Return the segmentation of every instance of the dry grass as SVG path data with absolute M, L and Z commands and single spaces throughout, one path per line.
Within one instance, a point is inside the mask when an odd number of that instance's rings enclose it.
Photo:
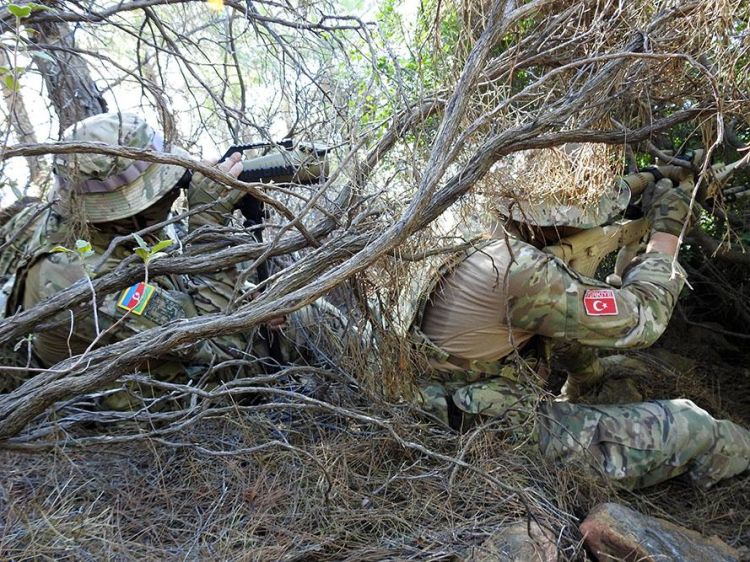
M 449 560 L 469 557 L 495 529 L 518 518 L 533 517 L 557 535 L 564 560 L 584 559 L 576 524 L 598 501 L 619 501 L 721 538 L 736 546 L 750 546 L 750 476 L 724 483 L 706 494 L 678 480 L 635 494 L 618 492 L 577 472 L 574 467 L 550 467 L 533 452 L 513 445 L 493 426 L 462 436 L 443 429 L 403 405 L 383 405 L 368 388 L 399 395 L 404 378 L 403 350 L 396 346 L 383 352 L 388 370 L 358 387 L 339 378 L 322 378 L 304 393 L 332 402 L 336 409 L 309 408 L 292 398 L 265 410 L 258 403 L 200 423 L 170 437 L 83 448 L 72 444 L 36 454 L 0 452 L 0 557 L 15 560 L 197 560 Z M 565 71 L 514 84 L 515 68 L 544 71 L 603 53 L 618 53 L 634 29 L 648 30 L 653 14 L 652 3 L 572 3 L 566 19 L 539 18 L 537 31 L 544 44 L 522 42 L 491 62 L 487 78 L 495 83 L 472 98 L 460 141 L 467 148 L 445 164 L 458 165 L 483 142 L 489 129 L 501 130 L 535 122 L 549 103 L 559 108 L 576 95 L 600 63 L 577 64 Z M 726 0 L 691 4 L 690 18 L 674 17 L 673 26 L 648 35 L 651 52 L 661 57 L 628 65 L 610 83 L 628 85 L 623 95 L 606 91 L 573 120 L 553 124 L 555 130 L 592 128 L 611 115 L 628 127 L 640 127 L 652 117 L 637 100 L 677 105 L 723 100 L 715 116 L 747 113 L 748 104 L 734 90 L 743 91 L 748 74 L 725 19 L 735 4 Z M 620 149 L 598 147 L 571 154 L 559 149 L 541 152 L 517 174 L 507 167 L 476 186 L 478 192 L 494 195 L 499 187 L 542 197 L 554 192 L 562 199 L 589 201 L 616 175 Z M 650 397 L 690 397 L 713 412 L 737 418 L 750 393 L 747 382 L 732 381 L 733 367 L 713 361 L 698 368 L 660 377 L 647 388 Z M 468 45 L 459 45 L 454 68 L 446 63 L 448 76 L 456 77 L 474 37 L 472 30 L 481 30 L 485 3 L 459 3 L 471 8 L 463 15 Z M 409 149 L 379 173 L 383 176 L 409 170 L 416 178 L 426 155 Z M 133 434 L 132 425 L 76 427 L 59 438 Z M 693 61 L 671 53 L 696 58 L 709 52 L 717 69 L 708 76 Z M 397 217 L 410 192 L 393 187 L 400 204 L 383 205 Z M 366 187 L 376 192 L 392 186 L 376 180 Z M 464 213 L 472 219 L 480 210 L 467 204 Z M 434 239 L 427 235 L 420 247 L 433 249 Z M 549 16 L 559 15 L 558 5 L 551 5 Z M 453 77 L 443 85 L 450 91 Z
M 314 420 L 307 415 L 282 423 L 267 416 L 251 418 L 240 415 L 204 424 L 188 438 L 213 449 L 234 449 L 278 439 L 294 444 L 297 450 L 274 448 L 260 454 L 213 457 L 192 450 L 148 443 L 84 451 L 57 449 L 46 455 L 4 454 L 2 458 L 4 507 L 4 523 L 0 546 L 4 556 L 14 560 L 43 559 L 123 559 L 322 560 L 447 559 L 466 556 L 496 528 L 527 513 L 522 503 L 475 472 L 455 469 L 455 465 L 401 446 L 384 429 L 338 419 Z M 577 556 L 575 521 L 568 498 L 571 488 L 582 492 L 573 479 L 545 469 L 543 462 L 510 449 L 491 432 L 474 440 L 464 459 L 501 482 L 524 489 L 536 518 L 559 534 L 568 559 Z M 443 455 L 454 456 L 462 444 L 457 436 L 445 433 L 399 409 L 376 413 L 394 416 L 394 427 L 400 435 Z
M 122 445 L 87 448 L 59 447 L 41 455 L 5 451 L 0 457 L 2 516 L 0 550 L 4 558 L 15 560 L 73 559 L 165 560 L 460 560 L 480 552 L 482 543 L 496 528 L 530 515 L 558 535 L 563 560 L 584 560 L 576 524 L 597 502 L 618 501 L 709 534 L 716 534 L 734 546 L 750 546 L 750 476 L 739 477 L 705 493 L 678 480 L 637 493 L 618 492 L 577 472 L 575 468 L 553 469 L 531 451 L 513 446 L 494 425 L 462 436 L 436 426 L 406 406 L 384 404 L 346 383 L 321 377 L 317 381 L 340 410 L 324 413 L 279 405 L 269 410 L 238 409 L 235 414 L 203 422 L 187 432 L 159 441 L 144 440 Z M 706 376 L 698 376 L 697 369 L 675 379 L 663 374 L 650 391 L 688 396 L 720 414 L 733 405 Z M 133 427 L 104 428 L 100 426 L 77 431 L 77 435 L 132 431 Z M 241 450 L 275 442 L 273 446 L 250 454 Z M 459 456 L 473 468 L 456 466 Z
M 501 163 L 496 164 L 493 171 L 482 180 L 482 189 L 489 199 L 506 198 L 526 200 L 532 203 L 545 202 L 549 204 L 577 204 L 585 208 L 589 205 L 598 203 L 602 194 L 612 186 L 614 178 L 622 173 L 623 151 L 622 147 L 610 145 L 586 143 L 582 144 L 572 143 L 562 147 L 518 152 Z

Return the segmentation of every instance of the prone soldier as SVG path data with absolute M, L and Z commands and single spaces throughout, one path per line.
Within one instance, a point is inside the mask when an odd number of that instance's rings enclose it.
M 165 221 L 180 192 L 186 190 L 188 211 L 210 203 L 208 209 L 191 213 L 187 225 L 188 234 L 204 226 L 226 225 L 246 194 L 238 190 L 229 190 L 199 172 L 191 173 L 179 165 L 145 162 L 104 154 L 62 154 L 55 158 L 56 202 L 45 211 L 41 205 L 28 207 L 14 217 L 2 231 L 11 233 L 24 226 L 20 236 L 16 232 L 0 262 L 0 275 L 7 298 L 2 313 L 31 308 L 58 292 L 84 280 L 95 267 L 99 275 L 111 271 L 137 247 L 134 240 L 116 247 L 103 264 L 98 263 L 115 237 L 129 235 Z M 177 320 L 226 311 L 241 274 L 236 265 L 215 272 L 186 275 L 164 275 L 139 282 L 119 293 L 96 296 L 97 308 L 75 316 L 66 312 L 57 315 L 55 327 L 34 333 L 31 340 L 31 357 L 45 368 L 72 356 L 84 354 L 90 348 L 126 338 L 136 333 Z M 269 363 L 269 346 L 253 329 L 245 333 L 222 335 L 181 348 L 153 364 L 143 365 L 143 370 L 159 380 L 182 380 L 204 373 L 206 366 L 243 358 L 248 366 Z M 139 116 L 125 113 L 109 113 L 92 116 L 68 128 L 62 140 L 74 142 L 98 142 L 141 149 L 165 150 L 164 139 Z M 236 153 L 217 166 L 235 178 L 244 171 L 240 153 Z M 319 323 L 310 307 L 295 315 L 294 324 L 305 323 L 307 327 Z M 150 248 L 169 238 L 164 229 L 142 235 Z M 106 406 L 119 409 L 131 407 L 125 393 L 115 393 Z M 85 239 L 92 245 L 88 252 L 59 251 L 61 247 L 72 247 L 77 239 Z M 268 323 L 280 338 L 285 318 Z M 287 341 L 285 357 L 295 356 L 297 341 Z M 185 158 L 189 155 L 178 147 L 171 147 L 168 152 Z M 222 378 L 236 372 L 236 367 L 216 374 Z M 5 377 L 6 387 L 18 382 Z

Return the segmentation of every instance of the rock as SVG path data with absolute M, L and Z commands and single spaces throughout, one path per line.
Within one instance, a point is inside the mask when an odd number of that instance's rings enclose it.
M 524 520 L 504 527 L 493 533 L 467 560 L 467 562 L 554 562 L 558 560 L 558 551 L 554 535 L 551 531 L 544 529 L 532 520 L 529 524 Z
M 661 519 L 644 515 L 636 511 L 614 503 L 605 503 L 597 506 L 591 511 L 579 528 L 584 537 L 585 545 L 597 561 L 605 561 L 620 560 L 628 562 L 662 562 L 666 560 L 725 562 L 739 562 L 741 553 L 725 543 L 715 536 L 709 537 Z

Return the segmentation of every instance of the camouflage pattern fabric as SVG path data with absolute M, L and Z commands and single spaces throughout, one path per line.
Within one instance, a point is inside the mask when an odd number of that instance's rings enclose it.
M 550 338 L 575 341 L 583 345 L 606 348 L 633 348 L 646 347 L 654 343 L 665 329 L 685 280 L 684 270 L 677 264 L 677 276 L 672 276 L 672 256 L 654 252 L 640 255 L 631 263 L 624 274 L 622 286 L 618 289 L 599 281 L 581 276 L 558 259 L 546 254 L 527 244 L 520 242 L 514 246 L 516 261 L 509 273 L 509 320 L 513 327 Z M 586 306 L 586 300 L 603 289 L 612 305 L 608 314 L 595 314 Z
M 182 166 L 131 160 L 127 158 L 95 153 L 84 154 L 74 153 L 55 156 L 56 178 L 57 182 L 56 191 L 66 215 L 82 212 L 83 218 L 87 223 L 103 223 L 136 215 L 163 197 L 183 175 L 185 170 Z M 166 147 L 163 138 L 138 115 L 114 112 L 94 115 L 72 125 L 64 132 L 62 140 L 70 142 L 96 142 L 133 148 L 165 151 L 180 156 L 189 157 L 188 153 L 177 147 Z
M 40 226 L 48 215 L 41 215 L 45 207 L 44 203 L 35 203 L 27 206 L 21 210 L 0 228 L 0 245 L 5 247 L 0 254 L 0 320 L 15 311 L 9 309 L 9 303 L 13 300 L 16 283 L 16 272 L 27 264 L 45 247 L 45 241 L 41 233 Z
M 750 465 L 750 432 L 727 420 L 717 420 L 689 400 L 666 400 L 624 405 L 590 406 L 561 402 L 546 402 L 540 409 L 540 449 L 545 456 L 556 461 L 566 463 L 576 462 L 599 471 L 619 484 L 632 489 L 653 485 L 683 474 L 688 474 L 695 484 L 706 487 L 747 470 Z
M 239 190 L 229 190 L 224 186 L 217 183 L 197 171 L 193 175 L 188 193 L 188 208 L 194 208 L 204 204 L 213 204 L 211 208 L 205 211 L 191 215 L 188 219 L 188 230 L 192 231 L 206 225 L 225 224 L 227 216 L 231 215 L 235 205 L 246 194 Z
M 665 232 L 679 237 L 690 211 L 690 204 L 691 196 L 689 188 L 693 186 L 692 180 L 686 180 L 680 185 L 684 188 L 673 188 L 670 179 L 663 179 L 656 183 L 652 190 L 648 190 L 644 196 L 644 207 L 648 209 L 648 215 L 652 223 L 652 232 Z
M 128 289 L 107 295 L 97 295 L 98 334 L 91 310 L 74 313 L 67 311 L 55 318 L 52 326 L 33 335 L 30 345 L 41 366 L 48 367 L 71 356 L 84 353 L 92 344 L 106 345 L 152 328 L 195 316 L 225 312 L 239 275 L 238 268 L 231 267 L 215 273 L 161 276 L 148 279 L 154 291 L 141 315 L 126 311 L 119 304 Z M 125 234 L 135 229 L 126 221 L 119 221 L 88 230 L 95 254 L 84 258 L 74 253 L 49 251 L 58 243 L 68 238 L 68 224 L 51 210 L 32 226 L 30 239 L 39 240 L 28 259 L 19 263 L 29 265 L 20 268 L 14 294 L 20 300 L 13 303 L 28 308 L 50 296 L 75 284 L 84 282 L 115 235 Z M 252 366 L 243 367 L 243 374 L 261 373 L 269 360 L 269 348 L 255 326 L 244 333 L 220 336 L 173 350 L 170 355 L 142 366 L 143 371 L 160 380 L 185 383 L 193 377 L 202 377 L 207 365 L 235 358 L 246 359 Z M 285 361 L 297 361 L 301 349 L 327 354 L 330 361 L 337 362 L 352 334 L 334 307 L 322 300 L 290 315 L 286 327 L 275 332 L 281 343 L 281 352 Z M 100 404 L 107 409 L 124 410 L 139 406 L 139 397 L 153 398 L 160 394 L 155 389 L 141 385 L 129 385 L 124 391 L 104 391 Z M 188 203 L 191 207 L 214 201 L 223 195 L 224 187 L 197 173 L 189 191 Z M 212 208 L 192 215 L 188 231 L 228 221 L 235 194 L 231 193 L 218 203 L 221 213 Z M 132 254 L 132 247 L 119 246 L 101 268 L 99 275 L 111 271 Z M 24 342 L 23 356 L 9 348 L 0 365 L 27 365 L 27 346 Z M 148 216 L 148 222 L 158 222 L 156 215 L 167 212 L 169 206 L 158 203 L 133 218 Z M 23 380 L 21 374 L 2 377 L 0 391 L 12 390 Z M 238 376 L 235 368 L 214 371 L 214 382 Z M 150 246 L 169 237 L 165 231 L 142 236 Z M 160 211 L 154 211 L 158 205 L 164 208 Z
M 544 402 L 534 415 L 539 394 L 533 385 L 519 384 L 514 376 L 496 376 L 506 357 L 526 342 L 526 333 L 548 338 L 554 366 L 570 376 L 577 395 L 604 381 L 608 361 L 600 361 L 592 348 L 627 349 L 651 346 L 664 331 L 685 281 L 685 271 L 668 255 L 655 252 L 639 255 L 626 269 L 620 289 L 578 274 L 559 260 L 520 240 L 494 240 L 482 249 L 467 256 L 435 284 L 424 305 L 424 315 L 419 327 L 421 336 L 443 355 L 443 364 L 432 362 L 436 369 L 420 389 L 419 398 L 424 408 L 455 428 L 465 427 L 465 419 L 456 424 L 456 408 L 466 416 L 499 417 L 510 421 L 509 427 L 524 428 L 515 438 L 522 439 L 537 418 L 541 423 L 539 434 L 541 450 L 549 459 L 566 462 L 577 459 L 629 487 L 648 486 L 686 472 L 703 487 L 747 469 L 750 459 L 750 433 L 729 421 L 718 421 L 687 400 L 591 406 L 561 402 Z M 492 347 L 494 356 L 487 356 L 484 341 L 491 332 L 503 340 Z M 475 369 L 477 356 L 496 366 L 491 370 Z M 505 345 L 518 331 L 520 346 Z M 462 370 L 459 365 L 468 363 L 473 368 Z
M 35 358 L 46 368 L 71 356 L 84 353 L 92 344 L 105 345 L 151 328 L 194 316 L 224 312 L 239 277 L 238 268 L 232 267 L 218 272 L 192 275 L 161 276 L 149 279 L 148 285 L 153 291 L 145 307 L 138 313 L 124 309 L 121 305 L 124 296 L 130 289 L 107 295 L 97 295 L 97 312 L 98 328 L 91 310 L 74 313 L 67 311 L 54 318 L 52 327 L 34 334 L 31 340 Z M 10 304 L 11 311 L 20 306 L 29 308 L 50 296 L 75 284 L 85 283 L 86 276 L 91 274 L 113 237 L 142 228 L 141 218 L 150 224 L 164 219 L 170 205 L 162 205 L 161 200 L 136 216 L 99 226 L 89 224 L 89 235 L 95 254 L 84 258 L 74 252 L 52 252 L 52 247 L 70 240 L 69 224 L 54 208 L 38 218 L 15 253 L 26 258 L 14 263 L 16 280 Z M 192 369 L 196 365 L 208 365 L 234 358 L 244 358 L 256 363 L 257 372 L 261 370 L 261 357 L 268 357 L 268 351 L 255 329 L 243 334 L 226 335 L 173 350 L 169 357 L 143 365 L 142 370 L 161 380 L 186 382 L 192 374 L 201 375 L 205 369 Z M 197 173 L 188 198 L 190 206 L 217 199 L 224 188 Z M 216 212 L 212 209 L 191 216 L 190 230 L 228 220 L 229 213 Z M 132 253 L 132 246 L 120 245 L 99 270 L 99 274 L 110 272 Z M 115 409 L 130 409 L 134 392 L 108 393 L 104 406 Z M 152 245 L 169 236 L 165 231 L 143 236 L 147 244 Z M 221 211 L 231 211 L 231 195 L 222 204 Z M 217 377 L 237 376 L 236 369 L 226 373 L 216 372 Z M 149 396 L 149 389 L 139 388 L 138 394 Z
M 470 255 L 441 281 L 441 285 L 430 295 L 420 330 L 431 344 L 449 355 L 460 356 L 468 360 L 499 361 L 519 346 L 513 342 L 526 342 L 532 334 L 603 348 L 633 348 L 650 346 L 663 333 L 684 282 L 685 272 L 677 265 L 677 275 L 672 277 L 672 256 L 656 253 L 644 254 L 635 259 L 624 274 L 622 287 L 618 289 L 597 280 L 581 276 L 558 259 L 522 241 L 513 240 L 494 240 L 483 249 Z M 603 291 L 612 307 L 608 314 L 592 314 L 586 303 L 590 296 Z M 485 351 L 490 347 L 485 341 L 488 334 L 494 334 L 493 357 Z M 465 288 L 472 278 L 478 292 L 468 292 Z M 477 283 L 477 276 L 484 276 L 484 280 Z M 463 275 L 471 269 L 471 277 Z
M 93 316 L 90 312 L 81 315 L 72 322 L 69 314 L 60 315 L 58 327 L 35 335 L 34 350 L 45 365 L 52 365 L 72 355 L 83 353 L 95 338 L 102 344 L 123 339 L 139 332 L 185 318 L 224 311 L 240 274 L 235 267 L 210 274 L 199 274 L 188 277 L 164 276 L 148 281 L 154 291 L 142 313 L 129 312 L 119 304 L 127 290 L 108 295 L 98 295 L 99 330 L 102 335 L 97 335 Z M 50 253 L 42 256 L 31 265 L 26 273 L 23 306 L 29 308 L 48 297 L 85 279 L 87 272 L 92 270 L 108 246 L 112 237 L 105 227 L 100 230 L 90 229 L 90 239 L 96 254 L 83 258 L 75 253 Z M 250 351 L 248 338 L 240 335 L 219 337 L 184 349 L 176 349 L 173 353 L 175 361 L 186 358 L 205 364 L 243 356 Z M 129 247 L 119 246 L 100 270 L 101 274 L 111 271 L 133 251 Z M 217 189 L 208 178 L 199 175 L 189 198 L 208 199 L 215 195 L 201 195 L 206 188 Z M 193 227 L 225 221 L 226 215 L 205 211 L 195 215 Z M 54 240 L 64 239 L 67 224 L 63 222 L 53 230 L 45 227 L 45 236 Z M 160 232 L 143 237 L 150 246 L 168 237 L 166 233 Z M 169 366 L 166 370 L 175 371 L 175 367 Z
M 633 489 L 651 486 L 686 473 L 697 486 L 709 487 L 723 479 L 742 473 L 750 467 L 750 432 L 728 420 L 717 420 L 688 400 L 671 400 L 612 405 L 587 405 L 561 401 L 540 401 L 539 393 L 530 386 L 516 383 L 500 376 L 466 385 L 434 381 L 419 388 L 418 400 L 422 408 L 455 429 L 465 429 L 473 423 L 486 422 L 493 418 L 501 420 L 510 440 L 517 443 L 538 444 L 542 454 L 551 461 L 563 464 L 577 463 L 586 470 L 601 474 L 625 487 Z M 462 417 L 456 418 L 455 410 L 461 411 Z
M 433 381 L 418 388 L 417 401 L 423 409 L 455 429 L 465 429 L 474 423 L 491 418 L 501 419 L 504 426 L 516 441 L 536 440 L 536 433 L 534 429 L 534 413 L 539 397 L 534 393 L 529 391 L 529 387 L 503 377 L 494 377 L 466 385 L 458 382 L 441 382 Z
M 605 376 L 605 370 L 595 348 L 587 347 L 571 341 L 564 341 L 546 340 L 552 342 L 549 346 L 549 353 L 552 363 L 553 370 L 566 375 L 566 382 L 561 391 L 561 396 L 574 401 L 588 390 L 600 383 Z

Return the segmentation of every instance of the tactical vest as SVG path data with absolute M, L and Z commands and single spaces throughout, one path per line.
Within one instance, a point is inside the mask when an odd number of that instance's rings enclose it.
M 23 271 L 36 257 L 50 249 L 51 243 L 46 239 L 45 232 L 49 222 L 57 223 L 57 217 L 50 211 L 40 213 L 45 205 L 41 203 L 35 203 L 25 207 L 0 228 L 0 244 L 3 248 L 0 254 L 0 320 L 16 311 L 8 309 L 10 305 L 17 306 L 19 273 Z

